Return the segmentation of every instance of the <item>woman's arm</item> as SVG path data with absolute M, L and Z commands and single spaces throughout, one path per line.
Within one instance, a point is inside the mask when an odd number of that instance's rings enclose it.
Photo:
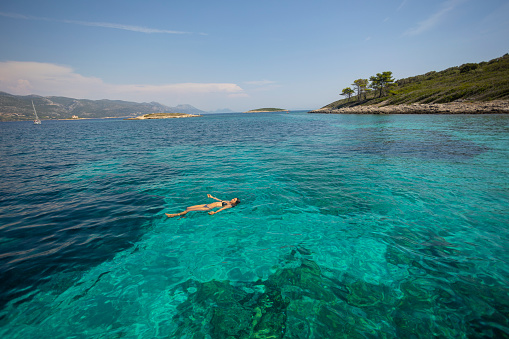
M 232 207 L 231 205 L 227 205 L 225 206 L 214 212 L 214 211 L 209 212 L 208 214 L 211 215 L 218 213 L 221 211 Z
M 207 197 L 210 198 L 214 199 L 218 201 L 223 201 L 219 199 L 215 197 L 214 198 L 211 194 L 207 194 Z

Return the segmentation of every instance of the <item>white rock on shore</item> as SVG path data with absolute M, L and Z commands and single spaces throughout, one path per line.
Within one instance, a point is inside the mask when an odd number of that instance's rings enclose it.
M 158 119 L 179 118 L 198 117 L 202 116 L 200 115 L 190 114 L 180 113 L 157 113 L 153 114 L 147 114 L 133 118 L 127 118 L 123 120 L 139 120 Z
M 486 102 L 454 102 L 442 104 L 410 104 L 381 106 L 385 103 L 377 105 L 363 106 L 358 106 L 335 109 L 323 108 L 311 111 L 308 113 L 341 114 L 486 114 L 509 113 L 509 101 L 503 100 L 497 100 Z

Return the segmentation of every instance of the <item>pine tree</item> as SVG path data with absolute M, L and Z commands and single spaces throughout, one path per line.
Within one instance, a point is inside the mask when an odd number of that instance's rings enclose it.
M 354 90 L 349 87 L 343 89 L 341 94 L 339 95 L 347 96 L 348 98 L 348 103 L 351 97 L 354 92 Z
M 359 102 L 361 99 L 361 95 L 366 92 L 366 88 L 368 84 L 368 79 L 356 79 L 352 85 L 353 86 L 357 87 L 356 88 L 358 99 Z
M 393 72 L 387 71 L 382 73 L 377 73 L 376 76 L 371 76 L 370 79 L 371 83 L 370 87 L 374 89 L 375 91 L 379 90 L 380 92 L 379 97 L 382 97 L 383 93 L 384 90 L 394 83 L 395 79 L 391 77 Z

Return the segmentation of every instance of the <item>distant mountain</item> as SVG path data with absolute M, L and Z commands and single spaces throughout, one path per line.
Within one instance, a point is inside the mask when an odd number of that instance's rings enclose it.
M 182 104 L 184 105 L 178 105 L 174 107 L 169 107 L 170 110 L 172 110 L 172 112 L 166 112 L 169 113 L 177 113 L 196 114 L 202 114 L 207 112 L 200 110 L 196 108 L 191 105 L 187 104 Z
M 209 111 L 206 113 L 234 113 L 236 112 L 232 110 L 227 108 L 223 108 L 225 109 L 218 109 L 214 111 Z
M 50 119 L 70 119 L 74 114 L 80 118 L 132 117 L 153 113 L 177 113 L 200 114 L 206 113 L 190 105 L 179 105 L 175 107 L 166 106 L 156 102 L 144 103 L 140 103 L 117 100 L 92 100 L 50 96 L 46 97 L 35 95 L 21 96 L 0 92 L 0 121 L 11 121 L 34 120 L 34 114 L 31 101 L 33 100 L 39 117 L 43 120 Z

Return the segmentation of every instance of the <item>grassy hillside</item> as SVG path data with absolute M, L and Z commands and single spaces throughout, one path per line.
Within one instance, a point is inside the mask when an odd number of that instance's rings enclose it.
M 358 101 L 356 96 L 349 100 L 345 99 L 336 101 L 324 107 L 333 108 L 349 107 L 357 105 L 371 105 L 386 101 L 384 105 L 420 103 L 446 103 L 459 100 L 468 101 L 487 101 L 499 99 L 509 100 L 509 53 L 499 58 L 477 64 L 465 64 L 437 72 L 433 71 L 422 75 L 401 79 L 395 82 L 399 85 L 387 96 L 378 98 L 372 94 L 366 100 Z

